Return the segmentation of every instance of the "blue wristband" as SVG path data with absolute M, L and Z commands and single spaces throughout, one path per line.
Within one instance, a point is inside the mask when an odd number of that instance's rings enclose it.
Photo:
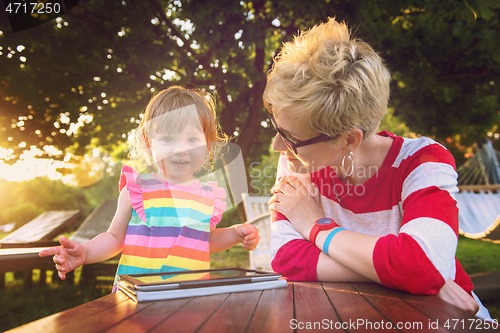
M 328 255 L 330 254 L 328 252 L 329 246 L 334 235 L 340 231 L 344 230 L 348 230 L 347 229 L 339 227 L 337 227 L 328 234 L 323 245 L 323 252 Z

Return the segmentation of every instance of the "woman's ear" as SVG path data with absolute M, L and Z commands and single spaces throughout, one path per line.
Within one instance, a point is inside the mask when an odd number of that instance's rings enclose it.
M 354 129 L 347 133 L 345 138 L 346 142 L 345 149 L 347 151 L 354 151 L 358 148 L 361 143 L 363 139 L 363 131 L 360 129 Z

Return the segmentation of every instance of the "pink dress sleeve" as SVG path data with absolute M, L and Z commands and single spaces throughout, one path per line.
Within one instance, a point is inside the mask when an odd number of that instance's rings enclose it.
M 129 196 L 132 206 L 135 210 L 140 218 L 144 221 L 146 221 L 145 212 L 144 212 L 140 173 L 139 174 L 136 170 L 129 166 L 125 165 L 122 168 L 119 187 L 120 192 L 125 186 L 129 192 Z
M 214 203 L 214 208 L 210 222 L 210 228 L 215 227 L 219 223 L 226 208 L 226 204 L 223 200 L 227 195 L 225 189 L 221 187 L 217 187 L 217 182 L 209 182 L 208 184 L 212 190 Z

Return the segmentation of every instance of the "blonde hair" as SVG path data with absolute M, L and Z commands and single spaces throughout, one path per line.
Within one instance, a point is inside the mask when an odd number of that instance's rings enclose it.
M 148 148 L 151 144 L 151 140 L 158 132 L 177 133 L 183 130 L 186 125 L 190 124 L 197 127 L 201 125 L 211 157 L 214 158 L 219 152 L 213 149 L 217 146 L 210 143 L 218 142 L 228 142 L 228 137 L 220 129 L 216 119 L 216 112 L 215 101 L 212 95 L 203 93 L 199 90 L 189 89 L 179 86 L 173 86 L 169 88 L 158 92 L 153 96 L 144 110 L 142 119 L 136 131 L 133 151 L 137 155 L 145 160 L 147 164 L 154 164 Z
M 328 135 L 334 138 L 357 128 L 362 130 L 366 136 L 377 130 L 381 120 L 386 113 L 389 98 L 390 74 L 379 55 L 367 44 L 352 37 L 345 23 L 339 23 L 330 17 L 329 22 L 314 26 L 308 31 L 302 32 L 290 42 L 284 44 L 281 52 L 277 55 L 273 66 L 267 75 L 267 83 L 263 96 L 265 108 L 277 115 L 282 111 L 304 122 L 310 130 Z

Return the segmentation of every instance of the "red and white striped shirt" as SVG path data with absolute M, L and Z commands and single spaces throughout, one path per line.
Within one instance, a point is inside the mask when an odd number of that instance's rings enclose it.
M 406 139 L 384 131 L 377 135 L 393 137 L 393 142 L 388 154 L 379 170 L 363 184 L 355 187 L 348 193 L 348 187 L 340 180 L 332 169 L 328 167 L 306 176 L 320 189 L 322 205 L 326 216 L 332 218 L 342 227 L 355 232 L 382 237 L 376 243 L 373 255 L 374 266 L 382 284 L 390 288 L 406 291 L 415 294 L 437 294 L 448 279 L 452 279 L 471 295 L 473 287 L 472 283 L 455 256 L 458 239 L 458 209 L 454 197 L 458 190 L 455 162 L 450 152 L 443 146 L 429 138 Z M 306 281 L 317 280 L 316 269 L 320 249 L 305 239 L 296 231 L 283 214 L 272 211 L 271 251 L 273 255 L 272 268 L 290 280 Z M 282 155 L 278 168 L 278 177 L 291 173 L 285 159 Z M 339 204 L 335 194 L 341 199 Z

